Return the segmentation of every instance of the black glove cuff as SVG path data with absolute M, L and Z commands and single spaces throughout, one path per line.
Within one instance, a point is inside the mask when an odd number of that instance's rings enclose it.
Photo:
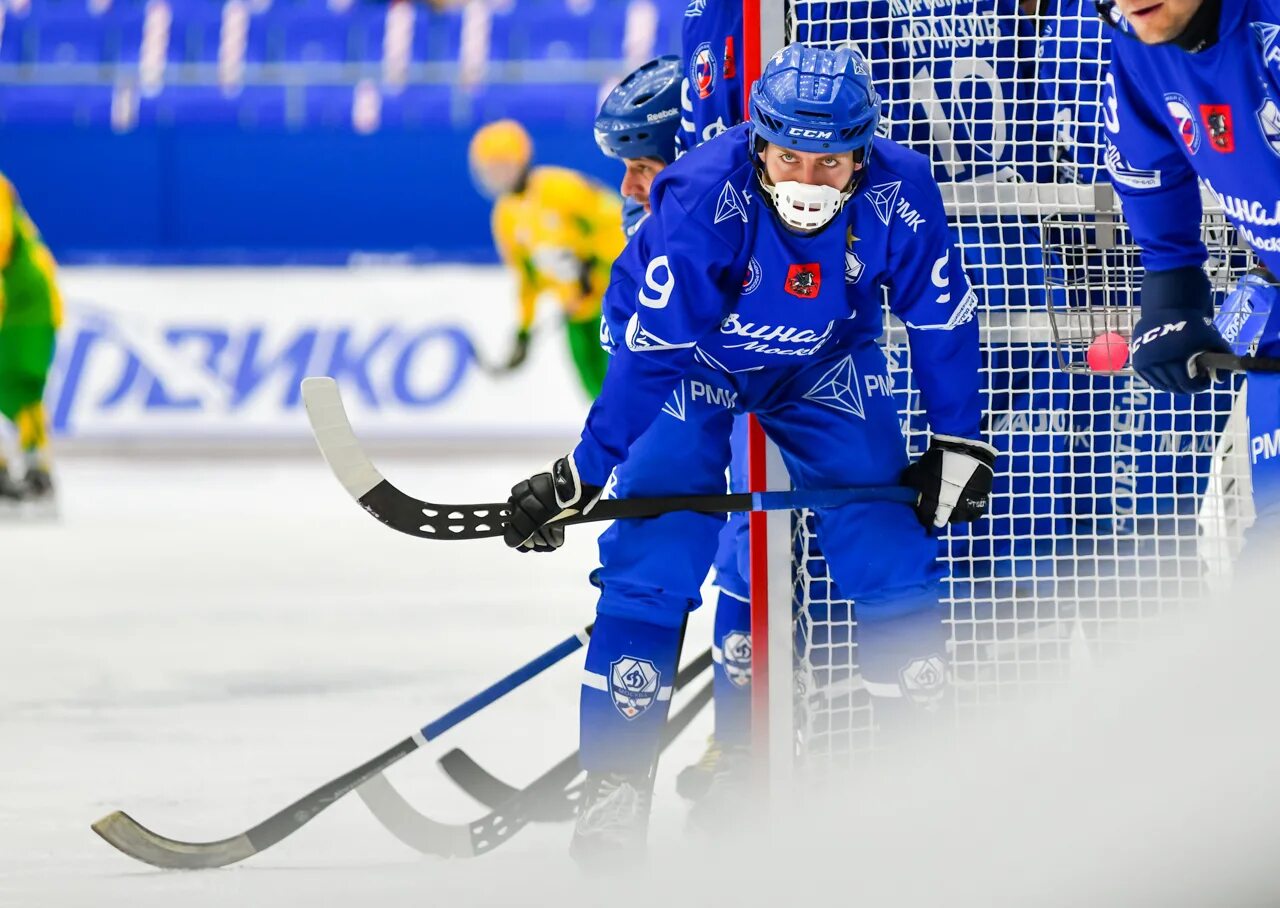
M 1160 318 L 1165 311 L 1177 310 L 1184 314 L 1190 312 L 1213 317 L 1212 293 L 1208 278 L 1203 269 L 1195 265 L 1164 271 L 1148 271 L 1144 274 L 1140 297 L 1142 316 L 1152 318 Z

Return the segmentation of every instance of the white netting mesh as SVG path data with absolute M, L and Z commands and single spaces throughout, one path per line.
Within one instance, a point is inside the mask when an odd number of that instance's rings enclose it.
M 1044 0 L 1036 17 L 1011 0 L 859 0 L 851 2 L 790 1 L 787 39 L 828 46 L 852 40 L 871 60 L 875 85 L 884 98 L 885 134 L 932 156 L 970 277 L 981 294 L 988 439 L 1001 451 L 989 516 L 975 528 L 951 531 L 945 543 L 956 707 L 961 713 L 1066 679 L 1082 661 L 1106 656 L 1113 647 L 1151 632 L 1152 618 L 1179 610 L 1228 572 L 1250 512 L 1240 396 L 1232 384 L 1188 399 L 1155 392 L 1134 376 L 1090 374 L 1083 355 L 1098 333 L 1129 333 L 1140 272 L 1131 238 L 1102 181 L 1099 100 L 1108 40 L 1088 1 Z M 871 742 L 871 716 L 858 679 L 854 609 L 831 584 L 807 515 L 795 520 L 797 735 L 804 758 L 859 751 Z M 927 432 L 911 382 L 904 337 L 890 328 L 891 371 L 913 454 L 927 446 Z M 1204 228 L 1219 296 L 1250 263 L 1222 218 L 1210 215 Z

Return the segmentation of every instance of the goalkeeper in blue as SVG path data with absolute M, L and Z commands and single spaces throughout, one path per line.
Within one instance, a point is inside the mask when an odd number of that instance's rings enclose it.
M 1120 0 L 1098 3 L 1100 14 L 1115 27 L 1104 104 L 1107 167 L 1142 255 L 1141 313 L 1131 340 L 1133 368 L 1154 387 L 1179 394 L 1206 390 L 1212 377 L 1197 370 L 1194 360 L 1201 352 L 1226 352 L 1229 346 L 1213 322 L 1211 287 L 1203 268 L 1208 253 L 1200 238 L 1202 181 L 1270 274 L 1280 273 L 1280 0 Z M 1248 410 L 1257 522 L 1249 542 L 1262 533 L 1274 536 L 1280 524 L 1280 460 L 1271 439 L 1280 437 L 1280 376 L 1254 375 L 1249 378 Z M 1280 354 L 1280 323 L 1274 309 L 1263 331 L 1259 353 Z M 1269 281 L 1252 276 L 1243 282 L 1235 297 L 1273 296 Z
M 617 464 L 622 497 L 723 493 L 733 415 L 754 412 L 781 450 L 795 485 L 802 489 L 905 484 L 918 492 L 916 505 L 872 501 L 817 512 L 832 577 L 858 605 L 860 669 L 882 728 L 902 728 L 936 707 L 947 692 L 947 656 L 939 597 L 942 574 L 935 530 L 985 513 L 995 453 L 983 440 L 976 299 L 949 238 L 941 197 L 925 157 L 875 136 L 880 103 L 863 56 L 850 49 L 827 51 L 794 44 L 774 55 L 751 90 L 750 122 L 729 130 L 666 167 L 651 186 L 649 217 L 615 264 L 605 304 L 635 307 L 575 450 L 513 487 L 505 543 L 524 551 L 553 551 L 564 542 L 557 516 L 591 509 Z M 599 866 L 631 866 L 644 847 L 655 766 L 687 615 L 700 604 L 699 589 L 716 551 L 721 515 L 677 511 L 652 519 L 619 521 L 601 539 L 597 614 L 581 691 L 581 764 L 588 773 L 571 851 L 582 862 Z M 884 295 L 909 332 L 914 377 L 934 435 L 924 456 L 909 465 L 879 337 Z M 684 401 L 681 434 L 661 446 L 636 445 L 676 394 Z

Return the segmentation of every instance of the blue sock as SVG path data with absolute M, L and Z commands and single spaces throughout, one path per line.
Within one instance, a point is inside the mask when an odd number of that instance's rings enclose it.
M 714 670 L 715 738 L 723 746 L 747 745 L 750 741 L 751 721 L 751 661 L 750 604 L 721 590 L 717 603 L 714 627 Z
M 656 760 L 675 679 L 683 628 L 670 628 L 610 615 L 598 615 L 588 648 L 580 702 L 580 760 L 583 768 L 591 772 L 648 773 Z

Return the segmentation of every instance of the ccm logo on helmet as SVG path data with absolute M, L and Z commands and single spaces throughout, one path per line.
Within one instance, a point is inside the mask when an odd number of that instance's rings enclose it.
M 786 133 L 790 136 L 815 139 L 830 139 L 834 137 L 833 131 L 796 127 L 789 127 Z

